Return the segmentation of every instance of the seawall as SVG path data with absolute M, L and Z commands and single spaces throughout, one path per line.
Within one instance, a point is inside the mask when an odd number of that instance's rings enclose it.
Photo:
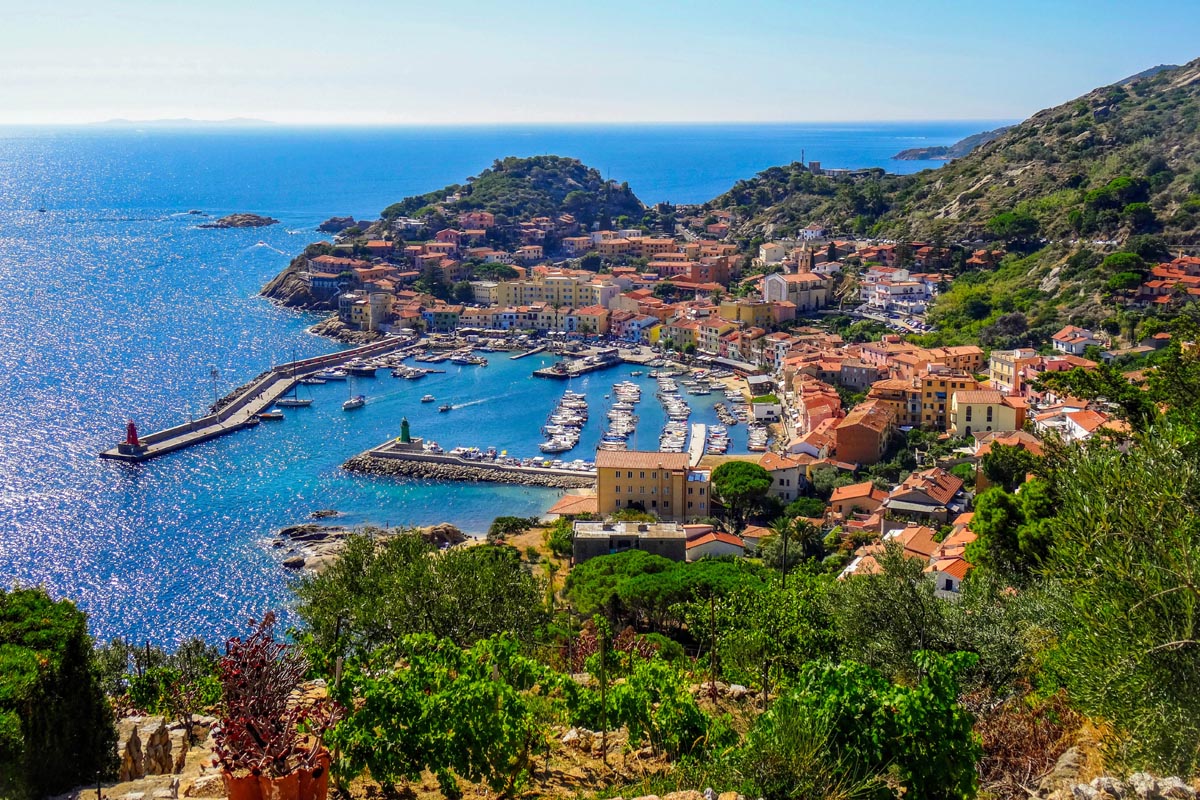
M 451 456 L 426 454 L 398 456 L 378 456 L 369 451 L 353 457 L 343 464 L 343 468 L 349 471 L 375 475 L 467 482 L 487 482 L 566 489 L 591 487 L 595 485 L 595 474 L 564 474 L 565 471 L 473 463 Z

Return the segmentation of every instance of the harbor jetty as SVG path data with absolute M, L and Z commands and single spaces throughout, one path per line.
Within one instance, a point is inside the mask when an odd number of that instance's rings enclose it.
M 128 427 L 125 441 L 98 454 L 102 458 L 131 462 L 141 462 L 219 437 L 257 424 L 259 414 L 271 407 L 278 399 L 292 390 L 302 378 L 322 370 L 337 367 L 355 359 L 371 358 L 415 347 L 411 338 L 389 337 L 372 344 L 275 366 L 219 402 L 213 412 L 186 423 L 143 436 L 138 435 L 132 422 Z
M 510 360 L 517 360 L 543 352 L 547 349 L 547 345 L 541 345 L 532 349 L 509 356 Z
M 569 464 L 542 459 L 533 459 L 523 462 L 517 459 L 502 458 L 493 452 L 484 453 L 474 449 L 460 448 L 445 452 L 434 443 L 426 445 L 422 439 L 410 436 L 407 419 L 401 421 L 401 436 L 351 458 L 343 464 L 343 470 L 374 475 L 468 482 L 488 482 L 567 489 L 593 487 L 597 477 L 594 465 L 581 462 Z
M 707 437 L 707 426 L 701 423 L 692 423 L 688 448 L 689 462 L 690 466 L 694 468 L 698 466 L 705 453 Z
M 574 360 L 557 362 L 550 366 L 532 371 L 535 377 L 558 379 L 568 379 L 615 366 L 621 364 L 624 360 L 617 348 L 597 348 L 593 353 Z

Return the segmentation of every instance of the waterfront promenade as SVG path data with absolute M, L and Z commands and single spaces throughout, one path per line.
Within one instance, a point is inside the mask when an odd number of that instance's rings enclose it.
M 124 443 L 99 453 L 101 458 L 133 462 L 141 462 L 201 443 L 256 424 L 256 416 L 270 407 L 282 396 L 292 390 L 299 379 L 321 370 L 335 367 L 357 358 L 377 357 L 403 349 L 420 348 L 411 338 L 389 337 L 383 340 L 359 347 L 275 366 L 223 400 L 218 410 L 187 423 L 139 437 L 138 446 L 134 447 Z

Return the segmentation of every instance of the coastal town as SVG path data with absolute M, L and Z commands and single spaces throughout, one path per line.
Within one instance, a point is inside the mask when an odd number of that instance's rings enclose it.
M 468 446 L 448 450 L 407 434 L 351 459 L 346 468 L 382 476 L 521 483 L 565 489 L 545 518 L 575 520 L 575 560 L 637 547 L 683 562 L 710 556 L 755 556 L 777 517 L 807 500 L 803 523 L 817 528 L 828 552 L 841 558 L 841 578 L 878 569 L 877 557 L 890 542 L 921 561 L 941 592 L 955 592 L 971 566 L 966 557 L 974 497 L 992 484 L 980 465 L 992 450 L 1009 448 L 1040 458 L 1046 436 L 1068 443 L 1126 430 L 1109 405 L 1037 388 L 1042 375 L 1094 368 L 1117 357 L 1155 352 L 1171 340 L 1166 332 L 1120 347 L 1113 335 L 1068 324 L 1037 348 L 985 349 L 977 345 L 925 346 L 913 341 L 932 330 L 927 313 L 963 270 L 995 268 L 1006 253 L 1001 247 L 954 248 L 922 242 L 895 242 L 836 236 L 814 221 L 792 238 L 764 241 L 749 250 L 730 235 L 738 219 L 730 212 L 662 206 L 655 210 L 659 228 L 586 225 L 569 213 L 515 220 L 477 209 L 453 212 L 462 197 L 453 193 L 419 217 L 397 216 L 366 224 L 342 219 L 333 241 L 313 246 L 290 269 L 306 306 L 337 310 L 313 330 L 354 342 L 406 337 L 433 362 L 482 348 L 555 353 L 564 360 L 533 375 L 567 378 L 625 363 L 647 366 L 670 418 L 656 451 L 627 448 L 641 389 L 633 380 L 616 386 L 609 433 L 584 458 L 552 455 L 577 448 L 580 428 L 587 419 L 587 400 L 568 389 L 547 427 L 542 457 L 520 459 Z M 755 465 L 770 481 L 762 503 L 747 525 L 728 524 L 713 473 L 731 461 Z M 676 379 L 691 393 L 723 392 L 719 425 L 687 425 L 689 410 Z M 1155 267 L 1145 303 L 1168 277 L 1186 283 L 1200 260 L 1182 257 Z M 725 423 L 750 425 L 749 452 L 730 452 Z M 655 520 L 653 525 L 620 522 L 631 513 Z
M 1195 800 L 1200 797 L 1200 147 L 1200 17 L 1175 0 L 1145 0 L 1134 11 L 1091 3 L 857 5 L 817 2 L 754 4 L 365 4 L 335 18 L 329 8 L 161 4 L 114 13 L 68 2 L 8 15 L 13 68 L 0 109 L 0 267 L 12 286 L 1 326 L 8 360 L 0 534 L 0 800 Z M 849 35 L 879 31 L 865 57 L 847 57 Z

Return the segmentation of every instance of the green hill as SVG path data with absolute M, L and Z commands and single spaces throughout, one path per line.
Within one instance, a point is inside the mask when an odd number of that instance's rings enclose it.
M 626 183 L 606 181 L 599 172 L 576 159 L 553 156 L 539 156 L 527 158 L 510 157 L 495 161 L 491 167 L 460 185 L 451 185 L 432 192 L 407 198 L 386 208 L 382 215 L 386 220 L 402 216 L 423 216 L 440 211 L 447 215 L 473 210 L 482 210 L 516 221 L 538 216 L 557 216 L 563 213 L 573 214 L 583 224 L 626 217 L 634 224 L 641 220 L 645 208 Z
M 1169 243 L 1191 244 L 1200 225 L 1200 60 L 1132 79 L 1126 84 L 1103 87 L 1062 105 L 1042 111 L 944 167 L 907 176 L 886 175 L 879 169 L 844 176 L 813 175 L 800 163 L 773 168 L 737 185 L 708 205 L 737 212 L 736 235 L 786 235 L 816 220 L 836 231 L 852 231 L 899 238 L 931 238 L 938 233 L 954 239 L 1050 238 L 1122 239 L 1135 233 L 1158 232 Z

